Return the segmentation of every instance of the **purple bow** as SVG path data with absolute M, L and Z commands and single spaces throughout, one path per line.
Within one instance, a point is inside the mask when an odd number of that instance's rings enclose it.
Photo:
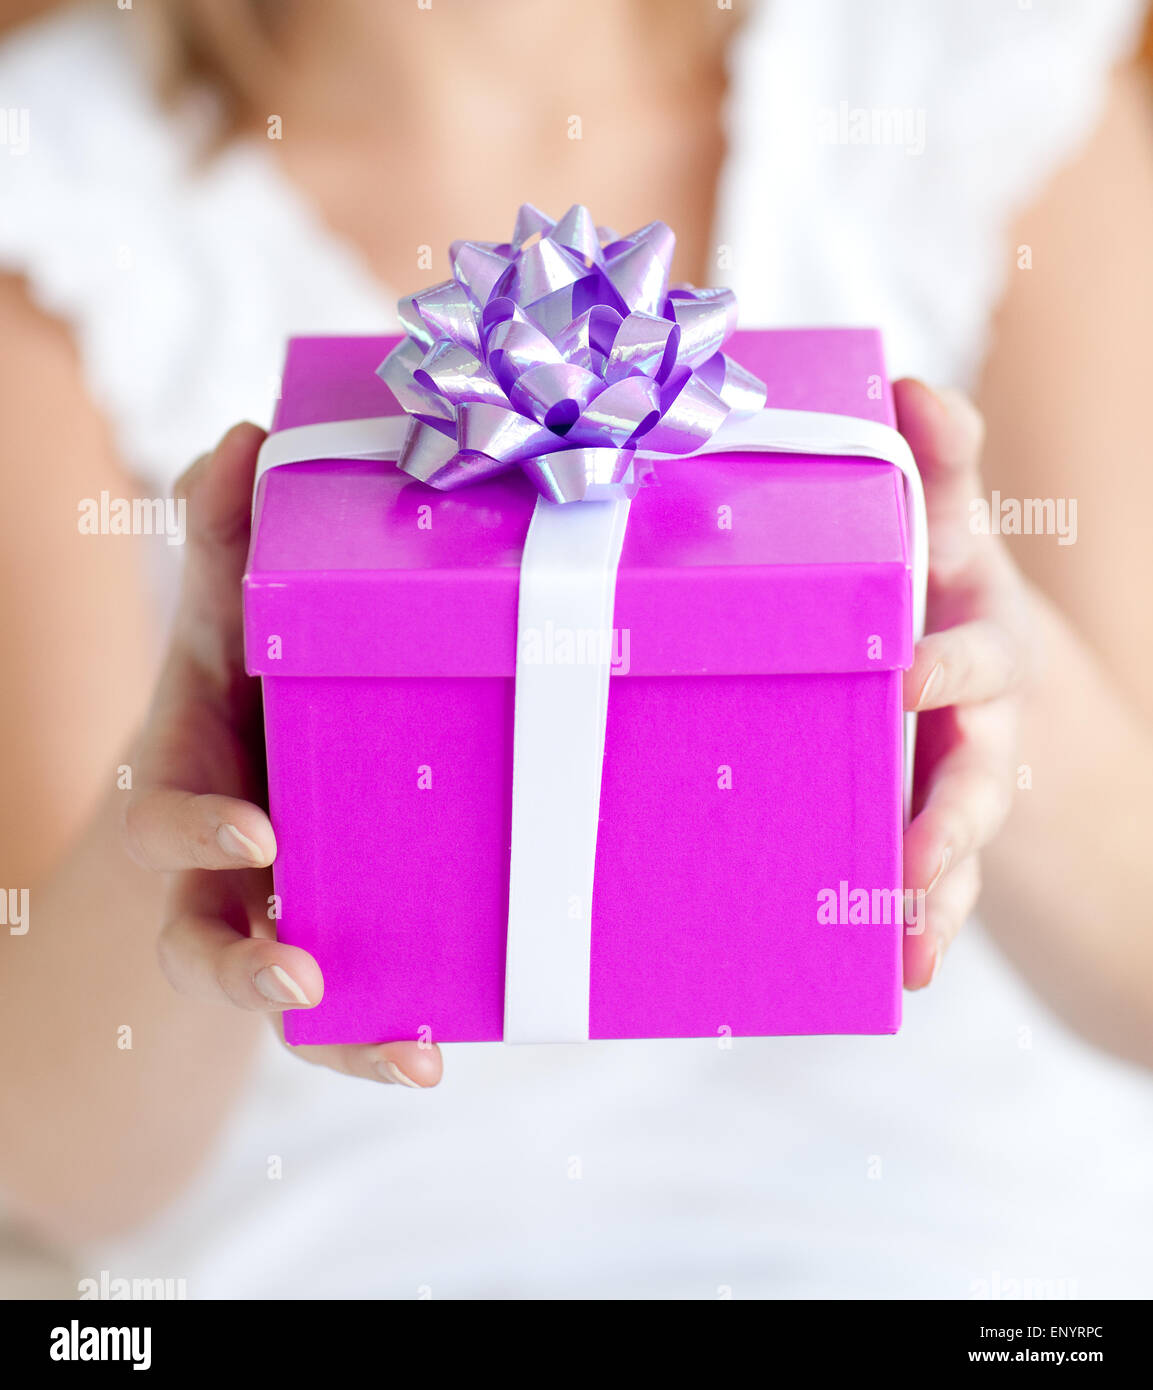
M 653 222 L 624 238 L 595 226 L 587 209 L 577 204 L 557 223 L 526 203 L 519 210 L 511 243 L 455 241 L 449 251 L 454 278 L 401 300 L 397 311 L 408 334 L 377 370 L 411 418 L 398 467 L 438 489 L 451 490 L 520 466 L 545 498 L 559 503 L 631 496 L 646 478 L 649 454 L 686 455 L 707 444 L 730 412 L 752 413 L 764 406 L 765 385 L 720 351 L 736 326 L 736 300 L 731 290 L 668 286 L 675 237 L 665 223 Z

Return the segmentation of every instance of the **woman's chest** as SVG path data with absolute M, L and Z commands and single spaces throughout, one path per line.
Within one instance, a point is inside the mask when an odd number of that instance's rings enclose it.
M 716 190 L 725 155 L 721 90 L 700 92 L 675 109 L 622 108 L 609 121 L 597 112 L 572 114 L 542 129 L 527 118 L 502 138 L 487 142 L 483 130 L 457 139 L 392 140 L 339 146 L 299 143 L 276 153 L 286 174 L 339 237 L 356 248 L 378 282 L 400 293 L 448 276 L 448 244 L 458 239 L 503 241 L 510 235 L 518 206 L 528 201 L 557 219 L 576 201 L 588 206 L 599 224 L 624 233 L 658 218 L 676 229 L 678 242 L 673 274 L 679 279 L 707 284 L 714 266 L 711 245 Z

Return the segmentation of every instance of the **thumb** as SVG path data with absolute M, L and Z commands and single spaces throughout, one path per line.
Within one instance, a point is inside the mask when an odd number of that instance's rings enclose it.
M 240 643 L 240 589 L 249 541 L 252 492 L 257 456 L 266 433 L 253 423 L 232 426 L 212 452 L 199 458 L 177 481 L 173 493 L 184 505 L 186 521 L 186 554 L 177 627 L 185 642 L 209 667 L 223 669 L 235 660 Z
M 980 461 L 985 427 L 978 411 L 962 393 L 951 390 L 936 391 L 912 378 L 895 383 L 894 395 L 899 427 L 913 451 L 925 488 L 931 564 L 937 578 L 955 575 L 979 556 L 978 538 L 970 525 L 972 500 L 981 494 Z
M 247 545 L 252 491 L 257 455 L 266 433 L 249 421 L 231 427 L 211 452 L 200 457 L 179 478 L 174 487 L 174 497 L 186 503 L 189 545 L 219 551 Z

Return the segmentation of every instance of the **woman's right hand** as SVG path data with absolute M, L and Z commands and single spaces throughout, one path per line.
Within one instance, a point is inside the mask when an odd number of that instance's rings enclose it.
M 278 1026 L 284 1009 L 314 1007 L 323 996 L 323 975 L 315 959 L 301 948 L 278 942 L 268 911 L 276 846 L 272 824 L 256 801 L 262 786 L 263 750 L 259 684 L 244 671 L 241 584 L 249 536 L 250 505 L 256 459 L 264 432 L 244 423 L 231 429 L 212 453 L 198 460 L 177 483 L 176 493 L 188 506 L 184 579 L 171 643 L 134 764 L 135 788 L 126 808 L 124 831 L 129 854 L 143 867 L 173 874 L 166 921 L 159 939 L 160 965 L 171 984 L 182 994 L 270 1015 Z M 348 1075 L 419 1088 L 436 1085 L 443 1071 L 439 1049 L 409 1040 L 379 1045 L 335 1045 L 292 1048 L 295 1055 Z

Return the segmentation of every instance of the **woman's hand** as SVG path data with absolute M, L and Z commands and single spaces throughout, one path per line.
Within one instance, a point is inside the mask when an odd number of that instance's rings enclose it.
M 271 822 L 258 804 L 263 763 L 259 685 L 244 672 L 241 596 L 255 462 L 264 432 L 247 423 L 234 428 L 181 478 L 176 491 L 187 503 L 187 549 L 182 594 L 170 648 L 137 756 L 137 785 L 125 812 L 125 836 L 130 853 L 143 867 L 174 873 L 168 916 L 159 941 L 160 964 L 172 985 L 184 994 L 278 1017 L 285 1009 L 315 1006 L 323 996 L 323 978 L 317 962 L 303 949 L 277 942 L 267 911 L 276 847 Z M 295 1054 L 345 1074 L 421 1088 L 437 1084 L 443 1071 L 439 1049 L 407 1041 L 371 1046 L 294 1047 Z
M 184 993 L 278 1016 L 285 1008 L 311 1007 L 320 1001 L 324 984 L 316 960 L 299 948 L 277 942 L 267 911 L 276 841 L 267 815 L 254 801 L 260 795 L 261 737 L 258 685 L 244 674 L 240 585 L 248 539 L 252 477 L 262 432 L 241 424 L 186 473 L 176 489 L 189 506 L 186 572 L 172 643 L 144 734 L 136 789 L 126 811 L 125 832 L 131 854 L 143 866 L 174 873 L 169 914 L 160 939 L 161 965 L 172 984 Z M 944 951 L 976 904 L 980 886 L 978 850 L 998 831 L 1009 809 L 1016 772 L 1016 691 L 1025 665 L 1025 584 L 995 537 L 973 532 L 969 504 L 979 494 L 980 418 L 964 398 L 906 379 L 895 387 L 899 423 L 915 454 L 925 485 L 929 525 L 928 630 L 904 679 L 905 707 L 920 711 L 913 820 L 905 834 L 905 888 L 927 892 L 919 932 L 905 932 L 905 985 L 918 989 L 933 979 Z M 296 1047 L 296 1054 L 347 1074 L 419 1087 L 435 1085 L 443 1070 L 439 1050 L 403 1041 L 381 1046 Z
M 904 708 L 920 711 L 915 766 L 914 817 L 904 836 L 905 888 L 927 892 L 917 931 L 905 930 L 904 977 L 906 988 L 921 988 L 934 978 L 944 952 L 976 905 L 980 890 L 979 850 L 998 832 L 1009 811 L 1016 781 L 1017 692 L 1027 659 L 1026 582 L 1009 559 L 999 538 L 972 529 L 970 503 L 981 494 L 979 465 L 984 426 L 974 406 L 956 392 L 934 392 L 916 380 L 902 380 L 894 387 L 899 426 L 913 450 L 925 486 L 929 534 L 929 576 L 926 632 L 904 681 Z

